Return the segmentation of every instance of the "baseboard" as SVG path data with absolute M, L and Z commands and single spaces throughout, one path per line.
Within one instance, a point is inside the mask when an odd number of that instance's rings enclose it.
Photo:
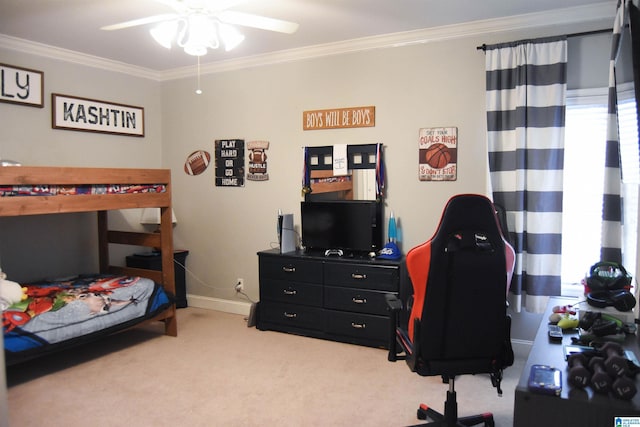
M 524 358 L 526 360 L 533 345 L 533 341 L 518 339 L 512 339 L 511 341 L 515 356 Z
M 203 296 L 189 294 L 187 296 L 188 306 L 193 307 L 221 311 L 223 312 L 248 316 L 250 315 L 252 304 L 249 302 L 228 300 Z M 523 357 L 526 359 L 533 345 L 533 341 L 518 339 L 511 339 L 512 346 L 517 357 Z
M 192 307 L 207 309 L 248 316 L 250 314 L 251 306 L 251 302 L 235 301 L 189 294 L 187 295 L 188 305 Z

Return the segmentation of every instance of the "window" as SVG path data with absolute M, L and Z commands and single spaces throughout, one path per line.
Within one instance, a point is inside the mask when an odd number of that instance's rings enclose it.
M 584 293 L 580 281 L 588 272 L 591 265 L 600 260 L 601 222 L 607 111 L 607 89 L 583 91 L 570 91 L 567 98 L 563 195 L 562 294 L 568 296 L 577 296 Z M 623 241 L 623 264 L 630 274 L 635 275 L 637 237 L 639 168 L 638 139 L 635 115 L 635 101 L 632 91 L 626 90 L 619 95 L 618 107 L 623 179 L 622 195 L 624 208 Z

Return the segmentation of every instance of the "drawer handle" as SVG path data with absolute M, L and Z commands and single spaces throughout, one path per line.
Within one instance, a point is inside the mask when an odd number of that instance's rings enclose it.
M 292 273 L 296 271 L 295 267 L 288 266 L 284 266 L 283 269 L 284 272 L 287 273 Z
M 287 318 L 293 319 L 297 317 L 297 313 L 294 313 L 284 312 L 284 316 Z
M 364 329 L 366 328 L 366 324 L 364 323 L 358 323 L 352 322 L 351 324 L 352 328 L 359 329 Z
M 366 274 L 364 274 L 352 273 L 351 276 L 353 279 L 360 280 L 366 279 Z
M 293 289 L 284 289 L 283 292 L 286 295 L 295 295 L 297 294 L 297 290 Z
M 367 302 L 366 298 L 357 297 L 353 297 L 352 300 L 355 304 L 366 304 Z

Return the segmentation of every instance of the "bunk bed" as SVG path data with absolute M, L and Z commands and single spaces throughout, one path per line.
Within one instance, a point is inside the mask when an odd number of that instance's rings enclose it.
M 62 302 L 79 289 L 92 290 L 86 295 L 102 298 L 101 313 L 91 312 L 92 321 L 98 321 L 103 329 L 95 330 L 96 326 L 79 331 L 79 336 L 68 337 L 50 343 L 29 332 L 20 332 L 22 328 L 20 313 L 5 311 L 3 317 L 6 364 L 11 365 L 62 348 L 81 343 L 143 323 L 160 321 L 164 323 L 164 334 L 177 337 L 176 309 L 173 300 L 175 293 L 175 282 L 173 258 L 171 193 L 171 170 L 157 169 L 142 169 L 10 166 L 0 168 L 0 217 L 87 212 L 96 212 L 98 236 L 98 257 L 99 271 L 95 277 L 81 277 L 62 280 L 66 285 L 71 284 L 73 290 L 67 290 Z M 108 222 L 108 211 L 137 208 L 159 208 L 161 220 L 159 231 L 152 233 L 110 230 Z M 110 265 L 109 247 L 112 243 L 157 248 L 161 251 L 162 267 L 160 271 Z M 144 293 L 151 298 L 149 302 L 130 297 L 129 304 L 122 304 L 133 308 L 135 317 L 127 318 L 120 314 L 121 318 L 110 322 L 105 320 L 115 312 L 126 312 L 115 307 L 112 298 L 120 289 L 135 289 L 137 293 L 143 294 L 137 287 L 144 285 Z M 43 281 L 42 286 L 21 284 L 26 289 L 48 295 L 48 289 L 59 286 Z M 27 339 L 27 343 L 18 343 L 14 349 L 7 333 L 14 339 L 19 335 Z M 93 292 L 98 286 L 103 292 Z M 19 321 L 15 325 L 12 316 Z

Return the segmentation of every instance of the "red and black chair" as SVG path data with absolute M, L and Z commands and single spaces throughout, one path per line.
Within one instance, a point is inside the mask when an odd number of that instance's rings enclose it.
M 400 294 L 400 298 L 388 294 L 387 299 L 392 315 L 388 359 L 392 361 L 405 359 L 411 370 L 421 376 L 441 376 L 449 386 L 443 415 L 423 403 L 418 410 L 418 418 L 434 420 L 428 424 L 452 426 L 484 424 L 489 427 L 494 425 L 492 413 L 487 413 L 458 419 L 454 377 L 465 374 L 488 374 L 493 385 L 501 395 L 500 385 L 503 369 L 512 365 L 514 357 L 510 339 L 510 317 L 507 313 L 507 294 L 513 270 L 515 255 L 512 247 L 504 238 L 494 205 L 483 195 L 465 194 L 452 197 L 445 206 L 438 228 L 430 240 L 410 250 L 406 257 L 406 265 L 412 288 Z

